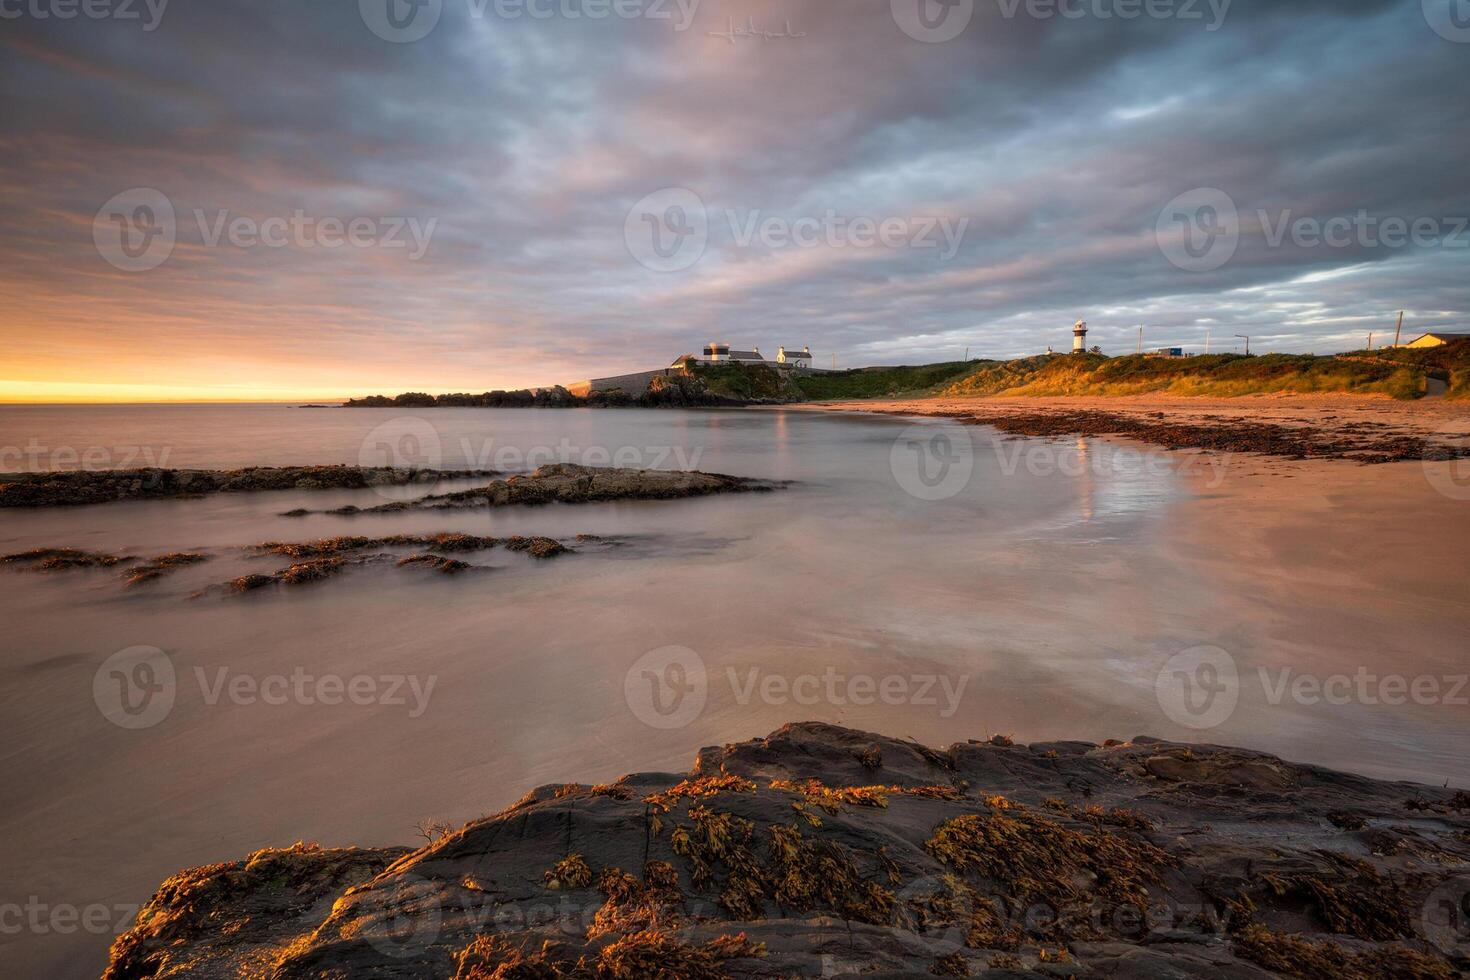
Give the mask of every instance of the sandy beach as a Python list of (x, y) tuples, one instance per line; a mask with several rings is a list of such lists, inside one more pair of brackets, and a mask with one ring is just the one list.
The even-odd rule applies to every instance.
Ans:
[[(1470, 638), (1470, 551), (1470, 463), (1465, 460), (1361, 464), (1345, 458), (1293, 458), (1256, 453), (1165, 450), (1112, 435), (1109, 440), (1167, 460), (1188, 494), (1165, 518), (1161, 559), (1209, 585), (1211, 609), (1198, 614), (1215, 626), (1199, 640), (1224, 646), (1242, 663), (1240, 711), (1250, 711), (1253, 686), (1260, 730), (1291, 737), (1302, 760), (1328, 751), (1302, 722), (1272, 709), (1271, 696), (1283, 679), (1365, 678), (1371, 687), (1395, 676), (1437, 687), (1437, 697), (1405, 696), (1401, 717), (1435, 717), (1454, 727), (1464, 722), (1466, 690), (1452, 691), (1464, 669), (1464, 650)], [(803, 410), (960, 417), (1063, 415), (1090, 411), (1201, 426), (1249, 427), (1264, 424), (1310, 429), (1328, 440), (1369, 430), (1439, 445), (1463, 446), (1470, 433), (1470, 403), (1439, 400), (1405, 402), (1373, 397), (1285, 396), (1233, 399), (1141, 398), (925, 399), (798, 406)], [(1409, 735), (1380, 730), (1366, 734), (1355, 768), (1387, 777), (1411, 775), (1387, 761), (1392, 742), (1401, 750)], [(1372, 704), (1337, 704), (1324, 695), (1297, 707), (1326, 716), (1364, 710)], [(1428, 770), (1413, 773), (1411, 778), (1434, 779)]]

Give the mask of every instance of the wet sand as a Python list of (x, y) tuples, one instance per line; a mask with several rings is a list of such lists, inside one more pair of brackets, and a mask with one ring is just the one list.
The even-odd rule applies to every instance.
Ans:
[[(1239, 705), (1217, 734), (1249, 742), (1252, 729), (1277, 743), (1289, 741), (1297, 758), (1307, 762), (1342, 752), (1343, 746), (1320, 744), (1310, 718), (1342, 720), (1359, 716), (1353, 769), (1385, 777), (1440, 781), (1433, 762), (1405, 771), (1404, 752), (1414, 753), (1425, 724), (1470, 733), (1470, 685), (1465, 684), (1470, 623), (1470, 460), (1359, 463), (1346, 458), (1297, 459), (1271, 455), (1186, 449), (1166, 453), (1186, 495), (1164, 515), (1158, 560), (1208, 586), (1210, 608), (1194, 611), (1201, 628), (1195, 641), (1225, 649), (1239, 667)], [(1330, 438), (1368, 428), (1437, 445), (1464, 446), (1470, 439), (1470, 403), (1438, 399), (1409, 402), (1350, 396), (1291, 396), (1227, 399), (1140, 398), (928, 399), (803, 405), (806, 410), (963, 417), (995, 413), (1025, 416), (1097, 410), (1132, 418), (1159, 418), (1188, 425), (1272, 425), (1310, 427)], [(1161, 454), (1155, 446), (1109, 436), (1114, 445), (1133, 445), (1145, 454)]]

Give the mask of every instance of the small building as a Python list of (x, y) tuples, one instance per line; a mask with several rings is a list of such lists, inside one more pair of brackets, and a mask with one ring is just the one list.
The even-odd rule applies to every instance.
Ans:
[(1453, 333), (1436, 331), (1423, 334), (1402, 346), (1409, 348), (1425, 348), (1436, 347), (1461, 340), (1470, 339), (1470, 333)]
[(1182, 347), (1162, 347), (1149, 352), (1148, 357), (1159, 358), (1182, 358), (1186, 356)]
[[(702, 363), (716, 364), (725, 363), (760, 364), (770, 363), (761, 354), (758, 347), (754, 347), (749, 351), (732, 349), (728, 343), (711, 342), (705, 345), (702, 354), (695, 359)], [(682, 363), (682, 357), (675, 364)]]
[(812, 355), (808, 346), (804, 345), (801, 350), (788, 349), (784, 346), (778, 347), (777, 364), (806, 368), (811, 367)]

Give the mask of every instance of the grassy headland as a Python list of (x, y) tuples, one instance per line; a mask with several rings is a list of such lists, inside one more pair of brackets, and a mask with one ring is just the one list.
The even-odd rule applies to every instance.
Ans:
[(795, 379), (796, 385), (807, 400), (830, 400), (864, 398), (886, 398), (933, 392), (937, 388), (965, 374), (979, 362), (958, 361), (916, 366), (859, 368), (846, 371), (804, 375)]
[(950, 397), (1028, 396), (1123, 396), (1156, 393), (1180, 396), (1231, 397), (1275, 393), (1308, 394), (1341, 393), (1388, 396), (1408, 401), (1429, 394), (1432, 380), (1446, 383), (1448, 398), (1470, 398), (1470, 340), (1435, 348), (1361, 351), (1332, 356), (1273, 354), (1254, 356), (1220, 354), (1171, 359), (1141, 355), (1041, 355), (1009, 361), (950, 362), (919, 367), (872, 368), (797, 377), (794, 383), (808, 400), (846, 400), (936, 395)]

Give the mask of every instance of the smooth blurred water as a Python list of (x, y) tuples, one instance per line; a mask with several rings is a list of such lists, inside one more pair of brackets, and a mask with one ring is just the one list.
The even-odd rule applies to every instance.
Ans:
[[(283, 510), (381, 502), (378, 492), (279, 492), (0, 513), (0, 553), (60, 545), (142, 555), (206, 548), (213, 560), (131, 591), (109, 570), (46, 574), (0, 569), (3, 783), (3, 903), (87, 906), (141, 903), (174, 871), (305, 838), (332, 844), (410, 843), (420, 818), (458, 823), (499, 809), (540, 783), (601, 780), (634, 770), (686, 768), (698, 747), (761, 735), (790, 720), (821, 719), (940, 745), (1002, 731), (1023, 739), (1192, 735), (1161, 714), (1152, 680), (1171, 652), (1240, 629), (1214, 618), (1214, 589), (1168, 556), (1163, 522), (1186, 497), (1174, 475), (1104, 443), (1005, 441), (986, 428), (958, 429), (974, 471), (963, 482), (909, 472), (936, 428), (897, 419), (784, 411), (360, 410), (244, 406), (0, 407), (0, 468), (43, 468), (72, 459), (192, 467), (400, 461), (456, 466), (567, 460), (698, 469), (795, 482), (782, 491), (675, 501), (344, 517), (281, 518)], [(486, 534), (613, 535), (622, 541), (542, 563), (500, 549), (470, 558), (493, 568), (452, 578), (388, 566), (352, 569), (336, 580), (228, 598), (187, 598), (205, 585), (282, 564), (237, 550), (260, 541), (448, 530)], [(410, 676), (432, 690), (420, 714), (409, 704), (264, 703), (209, 694), (223, 667), (227, 676)], [(93, 683), (109, 655), (136, 645), (162, 649), (177, 673), (171, 710), (150, 728), (124, 729), (106, 718)], [(6, 975), (96, 975), (112, 933), (26, 928), (0, 935), (0, 967)], [(1346, 724), (1303, 711), (1274, 732), (1247, 711), (1207, 734), (1346, 767), (1363, 763)], [(1416, 733), (1407, 745), (1386, 747), (1372, 763), (1465, 768), (1453, 746)], [(651, 705), (654, 683), (689, 684), (691, 663), (703, 679), (702, 699)]]

